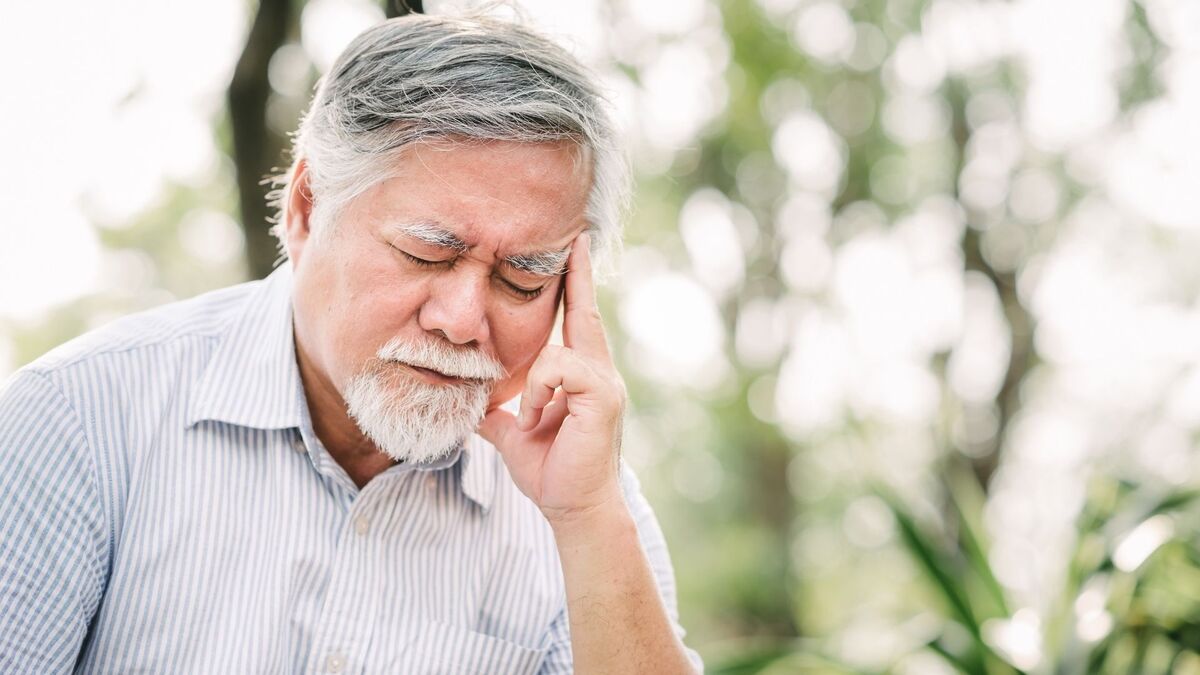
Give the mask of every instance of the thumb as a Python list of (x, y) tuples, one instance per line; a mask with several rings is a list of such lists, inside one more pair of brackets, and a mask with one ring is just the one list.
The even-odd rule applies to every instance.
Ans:
[(507, 448), (508, 438), (516, 429), (516, 417), (511, 413), (505, 410), (497, 408), (488, 412), (480, 423), (478, 430), (479, 435), (497, 448), (503, 455)]

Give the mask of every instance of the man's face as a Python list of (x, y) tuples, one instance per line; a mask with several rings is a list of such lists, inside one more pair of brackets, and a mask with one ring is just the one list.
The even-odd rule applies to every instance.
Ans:
[(584, 210), (591, 181), (586, 162), (575, 162), (577, 149), (569, 144), (489, 143), (414, 145), (401, 157), (397, 176), (378, 184), (353, 201), (327, 231), (313, 238), (308, 229), (291, 222), (308, 215), (289, 215), (288, 249), (295, 268), (295, 328), (299, 352), (319, 381), (312, 383), (345, 400), (350, 383), (368, 371), (378, 375), (372, 395), (410, 396), (411, 386), (428, 392), (463, 384), (416, 369), (378, 360), (377, 354), (389, 341), (428, 347), (448, 347), (445, 352), (487, 357), (508, 372), (491, 387), (489, 406), (508, 400), (521, 390), (527, 371), (552, 332), (562, 276), (530, 270), (555, 260), (585, 228)]

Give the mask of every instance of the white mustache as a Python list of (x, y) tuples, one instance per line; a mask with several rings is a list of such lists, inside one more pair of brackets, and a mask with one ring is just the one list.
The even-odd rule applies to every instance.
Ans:
[(505, 378), (508, 373), (499, 361), (477, 349), (463, 348), (455, 348), (444, 342), (430, 341), (415, 343), (396, 336), (377, 351), (376, 357), (385, 362), (398, 362), (438, 372), (448, 376), (472, 380), (495, 381)]

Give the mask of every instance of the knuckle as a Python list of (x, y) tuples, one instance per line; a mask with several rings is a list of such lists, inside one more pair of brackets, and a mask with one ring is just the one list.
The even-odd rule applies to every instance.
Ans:
[(558, 350), (561, 349), (554, 345), (547, 345), (538, 356), (530, 368), (530, 377), (532, 378), (535, 374), (540, 377), (557, 361), (562, 357)]
[(624, 399), (628, 397), (628, 390), (624, 378), (618, 373), (614, 371), (612, 374), (612, 384), (618, 391), (621, 398)]
[(627, 404), (627, 399), (622, 395), (618, 395), (616, 402), (616, 411), (619, 417), (625, 412)]
[(613, 405), (615, 411), (618, 415), (625, 410), (627, 399), (627, 390), (623, 380), (618, 376), (611, 376), (606, 378), (605, 387), (608, 399)]
[(612, 399), (622, 401), (626, 400), (627, 394), (627, 390), (623, 381), (620, 376), (613, 373), (606, 373), (603, 378), (606, 389)]

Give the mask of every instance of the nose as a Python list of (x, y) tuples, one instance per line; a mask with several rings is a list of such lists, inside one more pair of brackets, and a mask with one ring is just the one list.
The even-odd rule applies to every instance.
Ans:
[(424, 330), (441, 334), (451, 343), (463, 345), (473, 342), (484, 344), (489, 336), (486, 308), (489, 280), (486, 276), (467, 270), (455, 270), (429, 281), (430, 286), (428, 298), (419, 311), (418, 322)]

